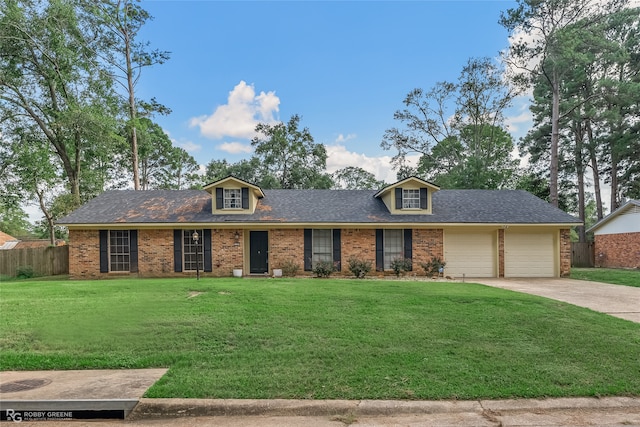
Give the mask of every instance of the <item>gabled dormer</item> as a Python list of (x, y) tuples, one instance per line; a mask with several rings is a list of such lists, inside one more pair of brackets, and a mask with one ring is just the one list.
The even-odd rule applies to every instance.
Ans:
[(439, 187), (429, 182), (416, 177), (410, 177), (388, 186), (377, 192), (374, 197), (381, 199), (392, 214), (408, 214), (412, 215), (421, 214), (432, 214), (432, 194), (440, 189)]
[(264, 193), (260, 187), (235, 177), (231, 176), (204, 186), (204, 190), (208, 192), (212, 195), (212, 210), (214, 215), (243, 214), (252, 214), (255, 210), (259, 199), (264, 197)]

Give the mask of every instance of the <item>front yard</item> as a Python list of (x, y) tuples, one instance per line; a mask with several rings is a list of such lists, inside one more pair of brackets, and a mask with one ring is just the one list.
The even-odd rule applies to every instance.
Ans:
[(572, 268), (570, 277), (574, 279), (593, 281), (615, 284), (638, 287), (640, 287), (640, 270), (601, 268)]
[(148, 391), (147, 397), (370, 399), (460, 399), (567, 396), (640, 395), (640, 325), (551, 300), (473, 284), (400, 281), (309, 279), (203, 279), (125, 279), (104, 281), (45, 281), (0, 283), (0, 370), (170, 367), (169, 373)]

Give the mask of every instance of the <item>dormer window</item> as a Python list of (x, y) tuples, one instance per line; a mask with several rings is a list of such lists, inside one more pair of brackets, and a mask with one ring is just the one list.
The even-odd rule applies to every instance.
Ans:
[(242, 209), (242, 194), (241, 189), (224, 189), (224, 209)]
[(420, 189), (403, 189), (402, 198), (402, 209), (421, 209), (420, 194)]

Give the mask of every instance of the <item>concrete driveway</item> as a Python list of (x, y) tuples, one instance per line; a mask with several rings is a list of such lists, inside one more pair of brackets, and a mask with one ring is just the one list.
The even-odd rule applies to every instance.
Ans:
[(640, 288), (636, 287), (617, 285), (595, 282), (570, 279), (559, 279), (553, 278), (545, 279), (535, 278), (505, 279), (484, 278), (467, 280), (486, 285), (545, 297), (565, 302), (590, 309), (624, 319), (640, 323)]

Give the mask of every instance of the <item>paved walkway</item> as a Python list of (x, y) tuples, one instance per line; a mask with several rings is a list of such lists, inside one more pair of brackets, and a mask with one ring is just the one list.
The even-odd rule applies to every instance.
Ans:
[(640, 323), (640, 287), (635, 287), (569, 279), (501, 279), (483, 279), (468, 280), (481, 284), (545, 297), (565, 302), (590, 309), (624, 319)]

